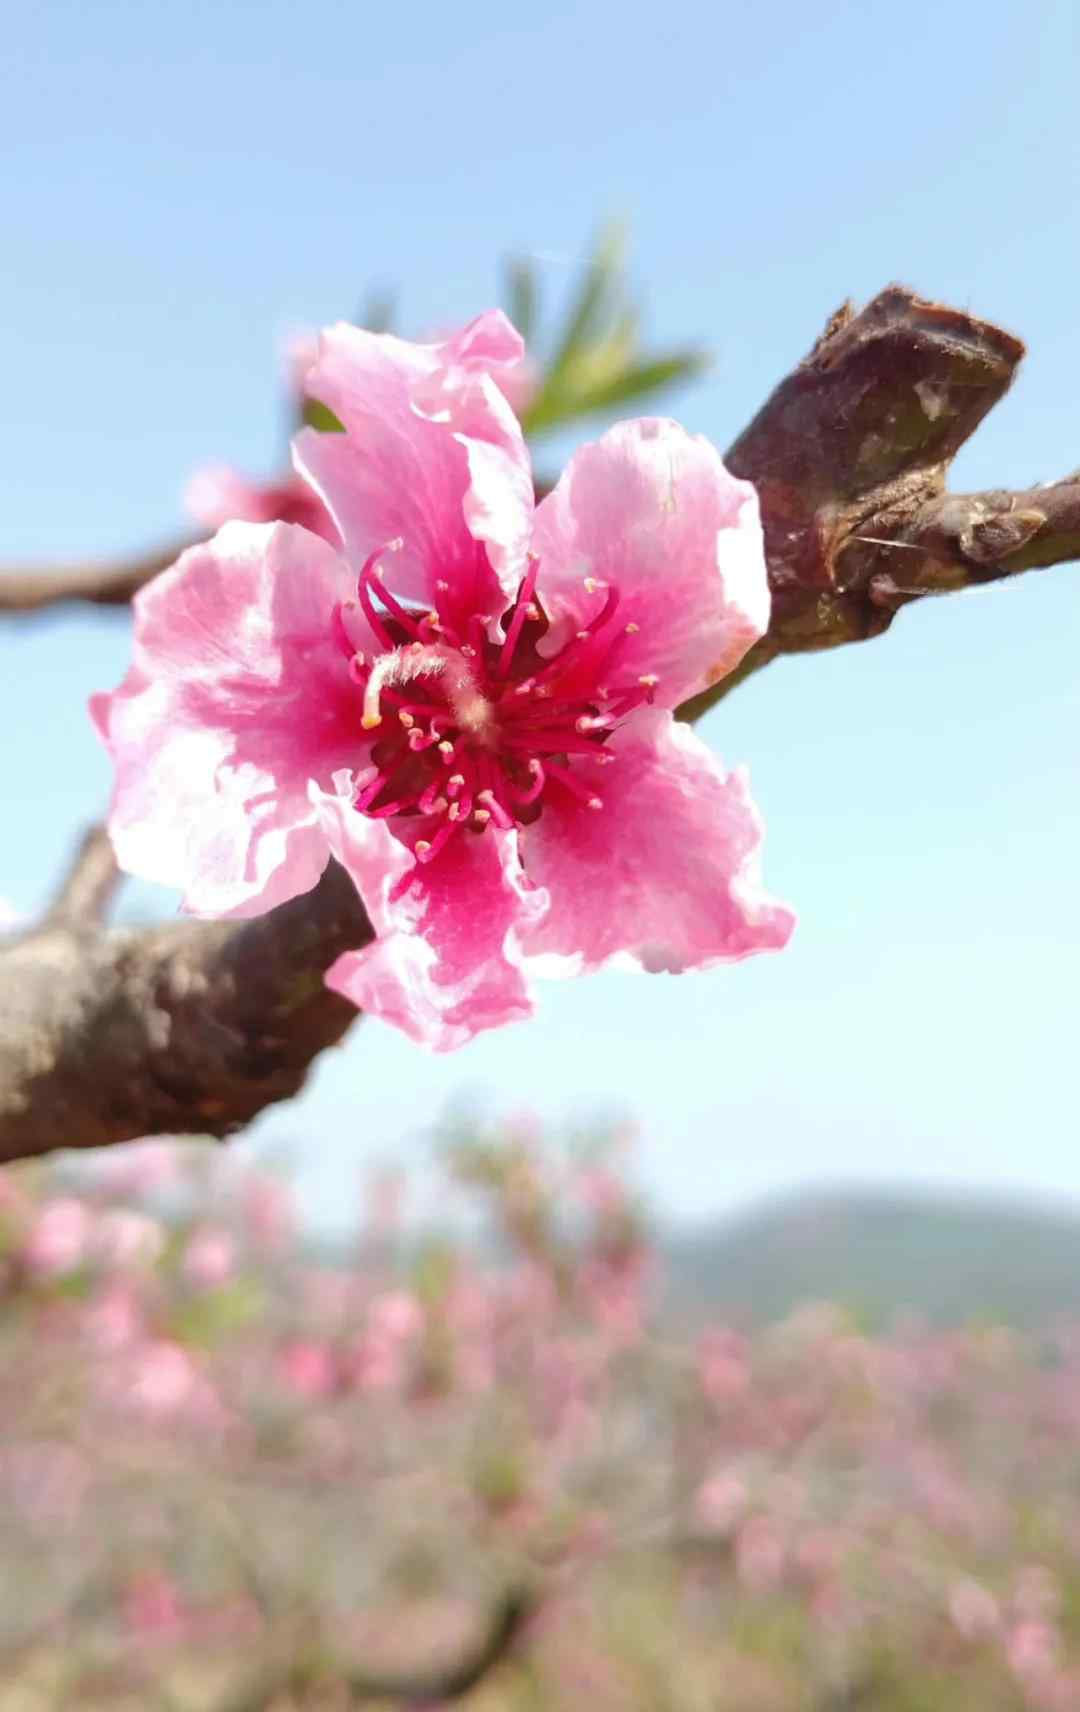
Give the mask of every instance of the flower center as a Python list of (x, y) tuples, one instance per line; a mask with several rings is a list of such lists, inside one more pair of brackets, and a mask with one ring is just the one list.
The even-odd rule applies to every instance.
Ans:
[(506, 828), (534, 821), (555, 792), (565, 794), (598, 811), (604, 806), (581, 763), (608, 764), (616, 758), (605, 748), (611, 733), (634, 708), (652, 699), (656, 678), (640, 677), (632, 684), (616, 683), (622, 640), (639, 627), (619, 616), (619, 590), (586, 577), (585, 589), (598, 603), (587, 624), (552, 654), (539, 653), (551, 626), (536, 595), (538, 562), (532, 558), (515, 603), (494, 639), (489, 620), (452, 609), (449, 584), (436, 584), (436, 610), (421, 613), (401, 606), (381, 583), (376, 552), (365, 564), (358, 582), (358, 603), (383, 650), (370, 659), (352, 648), (346, 607), (336, 614), (338, 634), (363, 698), (361, 724), (371, 735), (370, 765), (357, 775), (354, 802), (359, 811), (373, 817), (408, 816), (418, 822), (414, 851), (421, 861), (431, 860), (459, 830), (481, 833), (490, 825)]

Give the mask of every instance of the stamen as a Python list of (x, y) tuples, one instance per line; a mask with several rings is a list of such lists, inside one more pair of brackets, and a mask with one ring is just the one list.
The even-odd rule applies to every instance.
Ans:
[(354, 648), (343, 619), (341, 602), (336, 602), (333, 608), (331, 618), (331, 624), (334, 641), (340, 650), (348, 657), (354, 654)]
[(418, 809), (423, 814), (437, 814), (445, 811), (447, 799), (440, 794), (440, 778), (436, 776), (421, 795), (418, 801)]
[(552, 763), (548, 763), (547, 771), (548, 776), (564, 786), (571, 794), (588, 807), (597, 809), (603, 806), (601, 799), (595, 795), (591, 788), (567, 770)]
[(386, 649), (395, 648), (395, 642), (376, 610), (370, 596), (368, 582), (375, 580), (375, 569), (381, 549), (377, 549), (365, 562), (360, 572), (357, 585), (357, 595), (371, 629)]
[(500, 802), (491, 788), (487, 788), (477, 793), (477, 801), (482, 801), (487, 807), (476, 811), (476, 816), (483, 815), (486, 819), (494, 819), (496, 826), (505, 831), (514, 825), (514, 818), (506, 809), (504, 805)]
[(429, 862), (435, 858), (458, 829), (453, 823), (444, 822), (432, 841), (424, 839), (418, 840), (414, 847), (414, 853), (421, 862)]
[(525, 790), (520, 789), (507, 775), (505, 779), (505, 788), (508, 796), (521, 806), (528, 806), (537, 800), (543, 792), (546, 781), (545, 767), (535, 757), (528, 762), (528, 770), (533, 774), (533, 783)]
[[(366, 578), (368, 582), (373, 583), (377, 581), (379, 598), (390, 614), (414, 637), (419, 637), (419, 626), (416, 616), (408, 612), (390, 593), (385, 587), (381, 568), (378, 563), (378, 555), (373, 555), (366, 563), (360, 574), (362, 584)], [(379, 551), (398, 551), (403, 545), (402, 539), (398, 538)]]
[[(618, 588), (613, 586), (609, 589), (603, 606), (585, 628), (577, 632), (574, 640), (568, 644), (546, 664), (535, 680), (538, 687), (550, 678), (564, 671), (569, 663), (595, 638), (615, 613), (620, 600)], [(543, 690), (538, 688), (537, 693), (542, 694)]]
[(394, 683), (404, 683), (422, 675), (443, 675), (447, 668), (446, 654), (438, 649), (437, 645), (427, 646), (418, 641), (401, 648), (394, 648), (379, 657), (372, 668), (366, 685), (361, 723), (364, 729), (372, 729), (381, 723), (380, 696), (382, 689)]
[(535, 588), (540, 560), (531, 556), (526, 574), (521, 583), (516, 603), (500, 654), (496, 670), (497, 676), (505, 676), (512, 660)]

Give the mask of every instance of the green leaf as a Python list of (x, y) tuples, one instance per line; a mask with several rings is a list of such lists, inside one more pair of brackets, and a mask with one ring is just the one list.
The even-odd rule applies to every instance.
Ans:
[(534, 265), (528, 257), (511, 256), (504, 261), (504, 298), (509, 318), (528, 346), (536, 337), (539, 315), (539, 282)]
[(622, 273), (625, 248), (625, 233), (621, 224), (612, 224), (601, 230), (592, 255), (585, 268), (561, 338), (552, 357), (546, 380), (557, 391), (567, 373), (614, 310), (618, 286)]
[(652, 394), (675, 384), (685, 382), (706, 369), (709, 360), (706, 353), (696, 350), (676, 353), (627, 367), (607, 381), (602, 381), (581, 397), (580, 409), (591, 411), (610, 408)]
[(344, 432), (344, 426), (333, 412), (319, 400), (312, 398), (303, 398), (301, 412), (302, 424), (322, 432)]

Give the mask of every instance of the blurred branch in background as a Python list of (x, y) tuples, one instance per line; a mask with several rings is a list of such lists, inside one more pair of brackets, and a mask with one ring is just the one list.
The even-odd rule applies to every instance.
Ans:
[[(694, 720), (745, 677), (784, 653), (821, 650), (882, 634), (902, 604), (1080, 557), (1080, 479), (1014, 493), (948, 494), (946, 481), (951, 459), (1010, 385), (1025, 346), (1001, 329), (892, 285), (858, 313), (848, 304), (835, 314), (805, 361), (783, 380), (727, 454), (731, 469), (754, 482), (760, 495), (773, 604), (770, 628), (736, 672), (679, 711)], [(0, 1160), (167, 1131), (229, 1134), (270, 1103), (298, 1092), (311, 1059), (342, 1035), (355, 1012), (322, 986), (322, 973), (340, 950), (364, 944), (371, 933), (356, 899), (332, 871), (314, 892), (253, 923), (180, 925), (109, 935), (53, 920), (0, 950)], [(520, 407), (531, 432), (540, 433), (616, 403), (632, 404), (658, 384), (692, 374), (697, 355), (639, 356), (634, 321), (622, 305), (619, 244), (608, 234), (592, 256), (533, 395)], [(536, 323), (539, 286), (532, 266), (515, 262), (510, 271), (511, 307), (529, 329)]]
[(146, 552), (114, 559), (105, 558), (50, 565), (8, 564), (0, 567), (0, 614), (38, 614), (73, 602), (110, 606), (126, 606), (142, 586), (174, 561), (195, 539), (188, 534)]

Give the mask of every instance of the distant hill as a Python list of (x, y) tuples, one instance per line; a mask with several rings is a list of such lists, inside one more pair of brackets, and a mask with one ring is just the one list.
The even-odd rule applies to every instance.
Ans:
[(858, 1190), (784, 1197), (734, 1219), (666, 1241), (669, 1304), (678, 1311), (702, 1309), (748, 1325), (776, 1319), (806, 1299), (835, 1301), (849, 1307), (867, 1327), (879, 1326), (901, 1308), (912, 1309), (943, 1325), (990, 1319), (1018, 1326), (1044, 1323), (1061, 1313), (1080, 1312), (1080, 1210), (1060, 1211), (982, 1196)]

